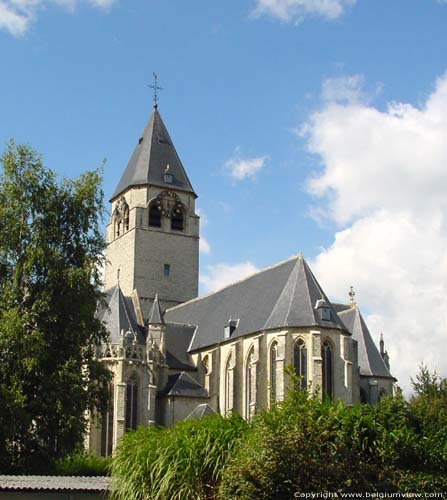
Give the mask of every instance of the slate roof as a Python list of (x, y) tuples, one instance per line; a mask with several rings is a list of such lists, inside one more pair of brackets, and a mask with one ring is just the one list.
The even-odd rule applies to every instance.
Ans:
[(98, 318), (104, 323), (110, 334), (110, 343), (120, 343), (121, 331), (125, 332), (130, 331), (137, 335), (138, 343), (144, 343), (144, 336), (141, 328), (138, 324), (136, 320), (132, 299), (124, 296), (118, 284), (115, 287), (106, 292), (107, 298), (107, 307), (102, 309), (98, 313)]
[[(207, 296), (195, 299), (167, 310), (164, 317), (166, 323), (188, 324), (198, 326), (188, 350), (192, 351), (219, 343), (224, 340), (224, 329), (230, 319), (237, 320), (237, 327), (231, 337), (235, 338), (259, 331), (281, 327), (317, 327), (338, 329), (349, 333), (311, 271), (304, 258), (299, 255), (257, 273)], [(315, 308), (318, 300), (323, 300), (330, 311), (330, 320), (323, 320), (320, 311)]]
[(181, 373), (170, 375), (166, 386), (160, 393), (170, 396), (192, 397), (201, 398), (208, 398), (208, 393), (204, 387), (202, 386), (187, 373), (182, 371)]
[[(110, 200), (112, 200), (132, 186), (151, 184), (162, 187), (175, 189), (195, 194), (187, 175), (157, 108), (154, 108), (150, 118), (121, 178)], [(173, 177), (173, 182), (168, 184), (164, 182), (164, 175), (167, 165), (169, 165), (169, 172)]]
[(217, 412), (208, 404), (201, 404), (196, 406), (193, 410), (184, 420), (200, 419), (206, 416), (212, 416), (217, 414)]
[(346, 306), (346, 309), (338, 312), (344, 323), (352, 334), (352, 338), (358, 342), (358, 362), (361, 375), (366, 376), (393, 378), (383, 360), (373, 340), (366, 324), (358, 308), (354, 307)]
[(163, 316), (160, 307), (158, 298), (158, 294), (156, 294), (155, 297), (149, 316), (147, 323), (148, 324), (164, 324)]
[(196, 368), (191, 359), (191, 357), (187, 351), (192, 339), (195, 330), (195, 326), (183, 325), (167, 324), (165, 332), (166, 354), (166, 362), (170, 369), (187, 370), (195, 370)]
[(84, 491), (90, 491), (103, 492), (109, 490), (110, 478), (108, 477), (96, 476), (92, 477), (80, 476), (53, 476), (31, 475), (0, 475), (0, 491), (15, 490), (39, 490), (43, 491), (47, 490)]

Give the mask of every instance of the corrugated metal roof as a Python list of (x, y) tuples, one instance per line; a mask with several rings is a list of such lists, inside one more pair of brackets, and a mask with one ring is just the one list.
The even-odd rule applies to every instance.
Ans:
[(54, 476), (32, 475), (0, 475), (0, 490), (37, 490), (94, 491), (101, 492), (109, 490), (110, 478), (103, 476), (94, 476), (90, 477), (84, 476)]

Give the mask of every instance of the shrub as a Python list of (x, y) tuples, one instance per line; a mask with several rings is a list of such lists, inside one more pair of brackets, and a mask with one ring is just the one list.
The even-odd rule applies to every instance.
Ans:
[(92, 453), (89, 453), (81, 450), (56, 461), (55, 466), (55, 473), (59, 475), (91, 476), (103, 476), (108, 475), (111, 459), (97, 456)]
[(200, 420), (183, 421), (168, 429), (157, 427), (139, 427), (136, 431), (125, 433), (112, 464), (112, 498), (119, 500), (123, 499), (179, 500), (192, 499), (199, 500), (213, 497), (215, 486), (219, 482), (228, 457), (237, 446), (238, 440), (244, 433), (248, 427), (244, 420), (237, 415), (226, 418), (219, 416), (206, 417)]

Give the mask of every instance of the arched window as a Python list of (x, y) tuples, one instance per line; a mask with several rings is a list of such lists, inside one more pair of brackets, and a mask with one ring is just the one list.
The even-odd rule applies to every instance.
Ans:
[(202, 364), (203, 382), (203, 384), (204, 388), (209, 392), (209, 375), (210, 371), (209, 362), (209, 357), (208, 355), (203, 358)]
[(253, 417), (255, 402), (255, 386), (256, 382), (255, 373), (256, 366), (254, 360), (254, 348), (252, 347), (249, 352), (247, 359), (246, 365), (245, 382), (245, 416), (248, 421)]
[(277, 400), (277, 354), (278, 346), (276, 340), (271, 344), (270, 351), (270, 402), (274, 404)]
[(128, 205), (126, 204), (123, 211), (123, 232), (124, 232), (129, 230), (130, 214)]
[(295, 344), (294, 349), (294, 367), (297, 377), (299, 377), (299, 386), (302, 390), (307, 388), (307, 349), (304, 340), (300, 338)]
[(225, 414), (228, 414), (233, 408), (233, 371), (231, 367), (232, 361), (232, 357), (231, 353), (227, 360), (225, 367), (225, 400), (224, 404)]
[(106, 412), (102, 415), (101, 424), (101, 456), (107, 457), (111, 455), (113, 450), (113, 424), (114, 402), (114, 387), (112, 383), (109, 388), (110, 396), (108, 408)]
[(127, 383), (126, 390), (126, 401), (125, 424), (125, 430), (136, 429), (137, 425), (138, 396), (138, 386), (136, 376), (132, 375)]
[(149, 212), (149, 226), (154, 227), (161, 227), (161, 212), (159, 207), (154, 203), (150, 205)]
[(330, 343), (326, 340), (323, 344), (321, 349), (322, 363), (322, 381), (323, 397), (328, 398), (333, 398), (333, 351)]
[(120, 236), (121, 234), (121, 215), (117, 212), (116, 211), (113, 218), (114, 228), (114, 237), (116, 238)]
[(184, 220), (183, 211), (181, 207), (179, 206), (175, 206), (172, 211), (171, 214), (171, 228), (172, 230), (183, 231), (184, 229)]

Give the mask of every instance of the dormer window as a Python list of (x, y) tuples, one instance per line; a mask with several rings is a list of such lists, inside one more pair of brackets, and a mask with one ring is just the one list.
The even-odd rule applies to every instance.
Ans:
[(228, 323), (224, 328), (224, 338), (226, 339), (230, 338), (236, 329), (238, 325), (238, 320), (234, 320), (230, 319)]
[(164, 182), (167, 184), (173, 184), (173, 175), (169, 173), (165, 173), (164, 176)]
[(329, 321), (331, 321), (331, 312), (330, 308), (326, 307), (323, 307), (321, 310), (321, 314), (322, 320)]

